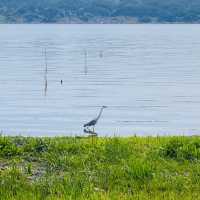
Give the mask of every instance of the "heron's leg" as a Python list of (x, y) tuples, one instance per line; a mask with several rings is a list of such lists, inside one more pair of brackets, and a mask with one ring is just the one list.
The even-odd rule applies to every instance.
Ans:
[(93, 134), (95, 134), (95, 126), (93, 126)]
[(98, 139), (96, 139), (98, 135), (95, 131), (95, 124), (93, 127), (93, 144), (96, 144), (97, 140)]

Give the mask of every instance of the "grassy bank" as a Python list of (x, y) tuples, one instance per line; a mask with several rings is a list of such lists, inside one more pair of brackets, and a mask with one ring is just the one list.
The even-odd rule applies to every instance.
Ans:
[(100, 199), (104, 200), (111, 199), (139, 199), (144, 200), (149, 199), (192, 200), (196, 200), (200, 199), (200, 137), (171, 137), (141, 138), (137, 137), (127, 138), (94, 138), (38, 138), (6, 137), (0, 136), (0, 200), (9, 199), (17, 200), (48, 199)]

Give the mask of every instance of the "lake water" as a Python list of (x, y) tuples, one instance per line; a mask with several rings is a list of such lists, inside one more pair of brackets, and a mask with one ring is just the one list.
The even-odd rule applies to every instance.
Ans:
[[(0, 130), (5, 134), (16, 135), (47, 136), (76, 135), (83, 134), (83, 124), (96, 117), (102, 104), (107, 106), (96, 128), (99, 135), (117, 135), (126, 136), (130, 135), (183, 134), (191, 135), (200, 133), (200, 25), (0, 25)], [(47, 75), (45, 71), (45, 47), (46, 49)], [(45, 96), (45, 79), (47, 79), (47, 87)]]

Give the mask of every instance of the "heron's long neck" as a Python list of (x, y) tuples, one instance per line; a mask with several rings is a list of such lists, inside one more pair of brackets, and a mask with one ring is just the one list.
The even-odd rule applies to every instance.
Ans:
[(101, 116), (104, 108), (101, 108), (100, 112), (96, 119), (96, 120), (100, 120), (99, 119)]

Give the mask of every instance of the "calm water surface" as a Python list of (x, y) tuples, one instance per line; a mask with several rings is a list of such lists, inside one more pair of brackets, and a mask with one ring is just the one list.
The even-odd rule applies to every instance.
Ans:
[[(0, 25), (0, 129), (5, 134), (17, 135), (16, 134), (39, 136), (70, 135), (83, 134), (83, 124), (96, 117), (102, 104), (108, 106), (95, 130), (101, 135), (119, 135), (124, 136), (136, 134), (144, 135), (167, 134), (186, 134), (190, 135), (200, 133), (200, 25)], [(45, 75), (45, 58), (44, 53), (45, 47), (47, 52), (47, 75)], [(45, 76), (47, 80), (46, 96), (45, 94)]]

